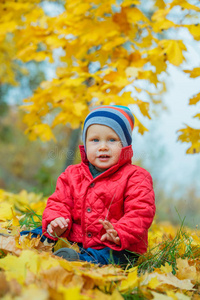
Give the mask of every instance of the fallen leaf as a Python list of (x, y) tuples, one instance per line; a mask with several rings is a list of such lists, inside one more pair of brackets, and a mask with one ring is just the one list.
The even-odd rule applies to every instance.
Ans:
[(129, 273), (126, 279), (122, 280), (121, 284), (119, 286), (119, 290), (120, 292), (124, 292), (134, 288), (137, 287), (140, 281), (140, 280), (137, 274), (137, 266), (133, 271)]
[(194, 266), (190, 266), (188, 263), (188, 259), (184, 259), (178, 258), (177, 261), (177, 266), (178, 270), (176, 272), (176, 276), (180, 279), (192, 279), (190, 280), (194, 283), (199, 279), (197, 273), (196, 267)]
[(26, 299), (31, 300), (48, 300), (49, 298), (49, 294), (47, 290), (40, 288), (39, 289), (36, 285), (32, 285), (32, 286), (29, 287), (29, 286), (25, 289), (20, 297), (20, 300), (28, 300)]
[(6, 281), (6, 277), (4, 272), (2, 270), (0, 273), (0, 297), (1, 297), (8, 292), (9, 288), (8, 282)]
[(159, 293), (153, 291), (151, 292), (153, 296), (153, 299), (155, 300), (173, 300), (173, 298), (169, 296)]
[(156, 277), (158, 281), (159, 281), (163, 284), (165, 284), (170, 285), (183, 290), (193, 290), (193, 286), (194, 286), (191, 282), (191, 280), (187, 279), (181, 280), (179, 279), (171, 273), (164, 274), (154, 273), (150, 273), (152, 274), (147, 274), (145, 279), (141, 284), (141, 285), (143, 284), (148, 285), (148, 284), (152, 278)]
[(67, 286), (68, 283), (71, 282), (73, 275), (73, 273), (67, 271), (59, 265), (58, 266), (50, 268), (50, 269), (42, 271), (41, 273), (42, 279), (47, 285), (53, 289), (57, 290), (59, 285)]
[(0, 250), (2, 250), (7, 253), (9, 252), (10, 253), (14, 253), (12, 254), (19, 255), (21, 253), (21, 249), (19, 249), (16, 245), (16, 241), (14, 236), (7, 235), (3, 234), (0, 233)]

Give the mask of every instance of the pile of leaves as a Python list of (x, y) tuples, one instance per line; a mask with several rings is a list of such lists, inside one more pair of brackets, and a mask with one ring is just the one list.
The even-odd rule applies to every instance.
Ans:
[(66, 239), (60, 239), (55, 246), (47, 242), (41, 243), (40, 237), (32, 238), (30, 234), (20, 236), (20, 231), (33, 229), (41, 225), (41, 217), (46, 201), (42, 196), (24, 191), (19, 194), (12, 194), (0, 189), (0, 297), (7, 300), (12, 299), (36, 299), (40, 300), (53, 299), (63, 300), (72, 298), (76, 300), (99, 299), (112, 300), (135, 299), (184, 299), (200, 299), (200, 231), (182, 227), (176, 228), (169, 223), (154, 223), (149, 232), (149, 248), (147, 253), (140, 257), (136, 265), (130, 263), (125, 269), (113, 264), (103, 267), (85, 262), (69, 262), (53, 255), (53, 248), (67, 247), (71, 246)]

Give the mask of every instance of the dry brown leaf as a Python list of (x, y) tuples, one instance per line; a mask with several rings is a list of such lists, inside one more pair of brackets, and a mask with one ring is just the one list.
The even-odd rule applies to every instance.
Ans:
[(166, 274), (152, 273), (151, 274), (147, 274), (144, 281), (143, 280), (142, 284), (146, 285), (150, 282), (152, 278), (156, 277), (159, 282), (160, 280), (161, 284), (163, 284), (173, 286), (180, 289), (185, 290), (193, 290), (193, 286), (194, 286), (189, 279), (185, 279), (181, 280), (179, 279), (171, 273)]
[(21, 286), (17, 281), (13, 279), (9, 281), (6, 280), (6, 276), (4, 272), (0, 272), (0, 298), (3, 299), (4, 299), (4, 296), (8, 293), (13, 296), (17, 296), (20, 295), (21, 291)]
[(9, 290), (11, 295), (16, 296), (20, 295), (20, 294), (22, 290), (22, 286), (18, 283), (16, 279), (10, 279), (12, 280), (8, 281), (9, 285)]
[(195, 266), (190, 266), (188, 263), (188, 259), (183, 259), (179, 258), (178, 260), (177, 258), (177, 266), (178, 270), (176, 272), (176, 276), (180, 279), (189, 279), (194, 283), (199, 280), (198, 276), (197, 271)]
[(25, 249), (36, 249), (41, 252), (42, 251), (49, 252), (51, 254), (54, 243), (48, 243), (47, 241), (41, 242), (41, 236), (40, 238), (39, 234), (37, 238), (31, 238), (31, 233), (27, 235), (20, 236), (17, 242), (20, 247), (20, 248)]
[(37, 300), (35, 299), (40, 300), (47, 300), (49, 299), (49, 295), (48, 291), (42, 288), (38, 288), (36, 285), (32, 285), (34, 286), (27, 287), (23, 292), (19, 299), (22, 300)]
[(68, 283), (72, 280), (73, 274), (72, 272), (69, 272), (60, 266), (57, 266), (41, 272), (42, 279), (47, 285), (53, 289), (57, 289), (59, 285), (62, 285), (67, 286)]
[(152, 291), (151, 294), (152, 292), (153, 298), (155, 300), (173, 300), (173, 298), (167, 295), (166, 295)]
[(0, 297), (1, 297), (8, 292), (9, 288), (8, 282), (6, 281), (6, 277), (4, 273), (4, 272), (1, 271), (0, 274)]
[(72, 244), (65, 238), (59, 238), (57, 242), (54, 247), (54, 251), (56, 251), (62, 248), (70, 248), (74, 250), (78, 253), (80, 253), (80, 250), (77, 244), (78, 243), (74, 243)]
[(21, 252), (21, 248), (20, 250), (16, 245), (16, 241), (14, 236), (0, 234), (0, 250), (2, 250), (7, 253), (8, 252), (16, 255), (19, 256)]

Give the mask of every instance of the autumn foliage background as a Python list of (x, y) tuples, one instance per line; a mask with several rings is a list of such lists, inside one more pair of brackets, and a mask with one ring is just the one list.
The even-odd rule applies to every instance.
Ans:
[[(39, 239), (31, 240), (29, 236), (20, 241), (19, 232), (23, 229), (30, 229), (40, 225), (42, 212), (47, 198), (54, 190), (57, 177), (69, 164), (79, 162), (78, 144), (80, 143), (81, 127), (86, 116), (93, 106), (101, 104), (111, 104), (129, 105), (134, 113), (135, 121), (134, 135), (142, 135), (149, 136), (149, 146), (154, 148), (156, 139), (153, 132), (144, 126), (145, 119), (155, 119), (168, 105), (162, 98), (168, 89), (167, 80), (169, 65), (173, 65), (194, 80), (200, 76), (200, 65), (191, 68), (186, 36), (192, 37), (194, 48), (199, 47), (200, 33), (199, 17), (200, 13), (199, 1), (174, 0), (170, 1), (157, 0), (147, 1), (132, 0), (116, 1), (86, 1), (76, 0), (40, 1), (10, 0), (0, 2), (0, 189), (0, 246), (1, 250), (0, 269), (0, 295), (6, 299), (21, 299), (30, 293), (39, 299), (67, 299), (72, 296), (78, 299), (95, 299), (100, 296), (106, 299), (146, 299), (160, 299), (162, 293), (163, 299), (199, 299), (199, 241), (198, 222), (200, 215), (198, 208), (200, 199), (198, 187), (192, 185), (178, 198), (174, 196), (179, 188), (174, 175), (174, 186), (171, 193), (167, 193), (160, 181), (159, 174), (153, 172), (157, 206), (156, 220), (150, 232), (150, 243), (148, 255), (140, 260), (138, 266), (125, 271), (113, 266), (102, 268), (80, 263), (68, 263), (51, 257), (51, 245), (42, 245)], [(187, 155), (199, 156), (200, 149), (200, 129), (192, 126), (189, 117), (177, 134), (178, 141), (187, 143)], [(185, 100), (188, 104), (196, 107), (195, 119), (200, 120), (199, 105), (200, 91)], [(149, 154), (152, 165), (162, 160), (162, 151), (158, 144), (157, 148)], [(134, 158), (133, 162), (146, 168), (143, 156)], [(60, 241), (60, 246), (66, 245), (67, 241)], [(166, 178), (165, 185), (169, 185)]]

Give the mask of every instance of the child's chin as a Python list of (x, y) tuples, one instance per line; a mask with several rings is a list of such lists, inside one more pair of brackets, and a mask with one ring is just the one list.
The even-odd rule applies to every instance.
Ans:
[(101, 172), (103, 172), (107, 170), (110, 166), (96, 166), (96, 169)]

